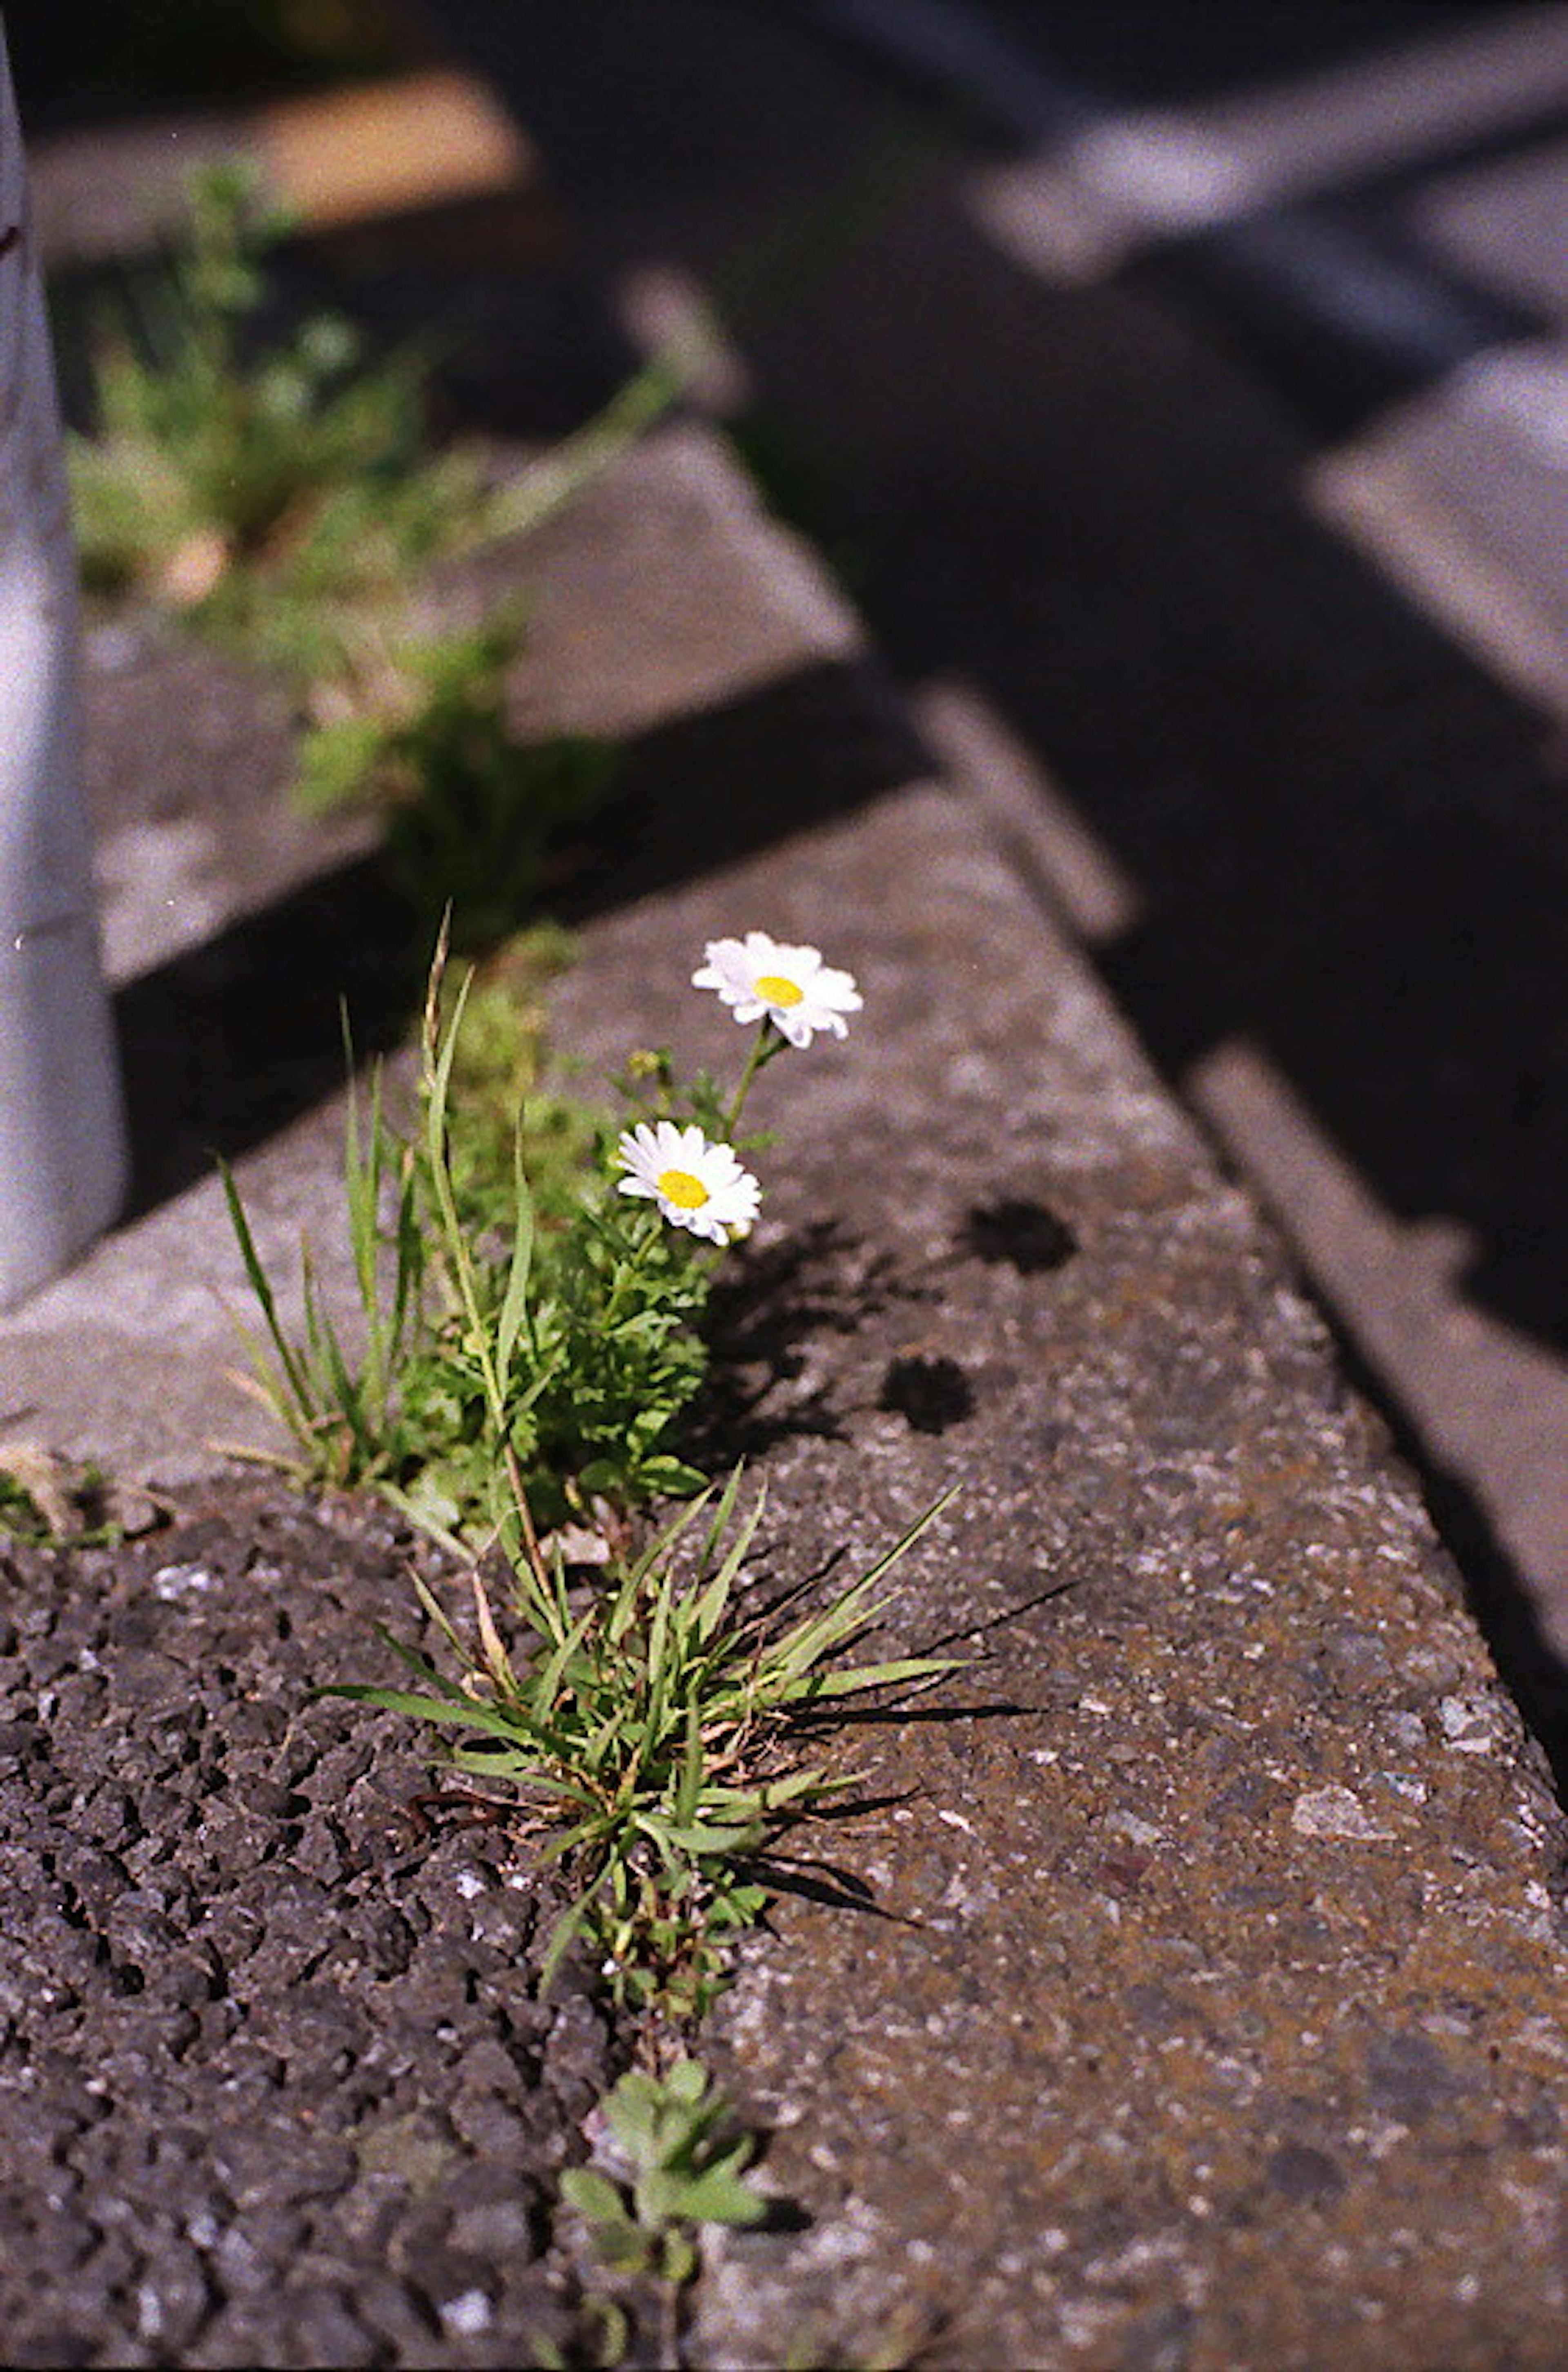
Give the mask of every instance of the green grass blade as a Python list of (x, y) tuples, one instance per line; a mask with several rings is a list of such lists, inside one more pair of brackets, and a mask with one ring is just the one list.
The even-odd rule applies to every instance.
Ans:
[[(736, 1581), (765, 1510), (766, 1494), (762, 1490), (749, 1515), (742, 1520), (722, 1564), (698, 1598), (696, 1614), (697, 1635), (705, 1644), (712, 1638), (725, 1614)], [(738, 1468), (730, 1487), (726, 1489), (725, 1506), (733, 1509), (735, 1487), (738, 1484), (739, 1471)]]
[(701, 1855), (733, 1855), (754, 1849), (763, 1842), (765, 1831), (761, 1821), (724, 1824), (695, 1820), (681, 1827), (663, 1814), (645, 1812), (638, 1816), (637, 1827), (665, 1852), (678, 1852), (691, 1858)]
[(514, 1238), (506, 1287), (496, 1323), (495, 1352), (496, 1368), (504, 1384), (510, 1375), (514, 1351), (527, 1311), (535, 1225), (533, 1204), (524, 1172), (522, 1138), (520, 1129), (514, 1139)]
[(802, 1675), (822, 1660), (830, 1651), (866, 1629), (884, 1610), (887, 1600), (867, 1601), (875, 1576), (867, 1575), (820, 1614), (805, 1618), (781, 1639), (769, 1644), (759, 1659), (758, 1679), (771, 1688)]
[(549, 1743), (549, 1732), (534, 1723), (521, 1707), (504, 1713), (465, 1696), (457, 1701), (364, 1684), (337, 1682), (327, 1684), (321, 1692), (372, 1703), (380, 1709), (403, 1714), (421, 1720), (465, 1727), (516, 1745), (520, 1741)]
[(857, 1587), (876, 1582), (891, 1568), (923, 1534), (958, 1494), (959, 1485), (954, 1485), (939, 1496), (867, 1570)]
[(684, 1827), (694, 1819), (703, 1790), (702, 1785), (705, 1764), (699, 1704), (694, 1700), (688, 1704), (685, 1738), (679, 1775), (675, 1805), (675, 1819), (678, 1826)]
[(250, 1288), (261, 1311), (269, 1336), (302, 1420), (308, 1424), (318, 1413), (293, 1349), (282, 1329), (273, 1291), (255, 1243), (232, 1170), (221, 1158), (217, 1166), (228, 1212)]
[(590, 1605), (576, 1623), (571, 1627), (541, 1668), (530, 1689), (531, 1701), (541, 1717), (552, 1708), (570, 1661), (578, 1651), (596, 1618), (597, 1609)]
[[(427, 1086), (425, 1125), (427, 1156), (439, 1190), (445, 1181), (444, 1205), (450, 1197), (450, 1185), (447, 1164), (447, 1121), (451, 1077), (463, 1017), (474, 980), (471, 968), (459, 983), (450, 1017), (444, 1031), (426, 1047)], [(436, 1028), (433, 1008), (430, 1029)]]
[(812, 1700), (835, 1698), (886, 1686), (905, 1686), (917, 1681), (935, 1680), (962, 1666), (964, 1659), (953, 1657), (908, 1657), (842, 1670), (812, 1673), (803, 1679), (801, 1685), (810, 1691)]
[[(706, 1570), (716, 1554), (732, 1519), (744, 1472), (744, 1461), (738, 1461), (731, 1471), (718, 1500), (703, 1543), (699, 1561), (701, 1569)], [(758, 1514), (765, 1498), (765, 1485), (759, 1490)]]

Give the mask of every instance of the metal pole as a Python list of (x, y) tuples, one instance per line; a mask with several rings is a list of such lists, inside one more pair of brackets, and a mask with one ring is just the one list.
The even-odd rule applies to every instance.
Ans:
[(126, 1155), (118, 1063), (99, 953), (81, 764), (76, 570), (58, 409), (41, 282), (31, 246), (24, 160), (2, 21), (0, 25), (0, 1309), (13, 1306), (77, 1257), (115, 1215), (124, 1194)]

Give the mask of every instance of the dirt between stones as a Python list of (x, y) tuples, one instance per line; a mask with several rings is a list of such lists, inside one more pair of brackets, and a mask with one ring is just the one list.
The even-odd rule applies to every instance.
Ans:
[(395, 1669), (373, 1625), (405, 1629), (412, 1540), (377, 1505), (296, 1500), (278, 1482), (244, 1477), (192, 1495), (173, 1524), (114, 1552), (0, 1552), (0, 1918), (8, 1945), (0, 1976), (0, 2345), (13, 2365), (520, 2364), (569, 2333), (576, 2277), (551, 2227), (555, 2169), (582, 2150), (580, 2122), (612, 2078), (607, 2023), (569, 1966), (545, 2005), (534, 1994), (554, 1898), (492, 1833), (422, 1830), (410, 1802), (431, 1785), (430, 1762), (407, 1725), (309, 1692), (331, 1678), (387, 1678)]

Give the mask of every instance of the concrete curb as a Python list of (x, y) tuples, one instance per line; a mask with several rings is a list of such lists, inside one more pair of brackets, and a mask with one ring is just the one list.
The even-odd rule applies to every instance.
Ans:
[[(685, 425), (654, 440), (516, 560), (542, 598), (524, 707), (535, 717), (631, 733), (630, 808), (578, 893), (586, 951), (560, 997), (562, 1040), (591, 1059), (667, 1038), (690, 1061), (727, 1053), (732, 1025), (686, 984), (705, 937), (755, 924), (813, 940), (859, 974), (867, 1006), (854, 1035), (766, 1075), (768, 1215), (730, 1307), (738, 1405), (774, 1505), (771, 1567), (788, 1578), (875, 1551), (949, 1483), (962, 1492), (899, 1581), (887, 1628), (907, 1646), (956, 1636), (975, 1665), (929, 1703), (844, 1738), (875, 1810), (802, 1846), (876, 1889), (865, 1913), (792, 1899), (745, 1961), (713, 2035), (747, 2110), (774, 2129), (767, 2178), (811, 2215), (809, 2230), (732, 2241), (701, 2287), (696, 2345), (713, 2365), (854, 2360), (924, 2343), (944, 2365), (1170, 2366), (1542, 2366), (1561, 2360), (1564, 1960), (1551, 1900), (1561, 1825), (1408, 1478), (1392, 1464), (1250, 1203), (1225, 1182), (957, 780), (924, 779), (843, 605), (759, 508), (716, 439)], [(236, 1276), (205, 1183), (145, 1217), (0, 1331), (6, 1385), (47, 1438), (155, 1467), (185, 1457), (229, 1353), (207, 1280)], [(332, 1109), (314, 1105), (243, 1164), (270, 1249), (335, 1201)]]
[(1559, 2349), (1562, 1948), (1552, 1901), (1562, 1824), (1423, 1510), (1249, 1200), (1225, 1182), (957, 777), (909, 785), (600, 918), (560, 1005), (568, 1041), (613, 1056), (635, 1011), (640, 1036), (718, 1059), (726, 1025), (692, 1006), (686, 965), (709, 936), (754, 924), (818, 941), (858, 972), (867, 1006), (851, 1041), (775, 1067), (763, 1084), (782, 1134), (756, 1260), (781, 1275), (830, 1229), (818, 1273), (779, 1291), (811, 1308), (791, 1360), (757, 1366), (751, 1411), (787, 1571), (866, 1557), (949, 1484), (961, 1494), (900, 1585), (891, 1627), (903, 1649), (958, 1635), (980, 1660), (933, 1705), (843, 1744), (878, 1811), (814, 1841), (824, 1859), (874, 1881), (874, 1913), (789, 1900), (716, 2018), (728, 2076), (773, 2135), (769, 2178), (812, 2215), (808, 2236), (736, 2238), (701, 2296), (700, 2349), (713, 2365), (873, 2359), (879, 2346), (925, 2343), (942, 2364), (1262, 2366), (1551, 2363)]

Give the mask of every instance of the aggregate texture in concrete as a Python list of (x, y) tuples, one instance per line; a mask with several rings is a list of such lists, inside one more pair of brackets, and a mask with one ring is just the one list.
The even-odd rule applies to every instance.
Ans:
[[(1248, 1196), (1226, 1180), (955, 779), (924, 768), (839, 598), (759, 510), (715, 437), (685, 425), (649, 445), (526, 555), (544, 601), (525, 708), (629, 736), (623, 803), (564, 890), (584, 946), (557, 1005), (561, 1041), (590, 1062), (667, 1041), (684, 1061), (736, 1059), (738, 1033), (689, 979), (708, 938), (754, 926), (814, 942), (857, 974), (866, 1002), (845, 1045), (822, 1041), (762, 1076), (764, 1218), (724, 1294), (714, 1448), (746, 1451), (771, 1495), (760, 1584), (842, 1579), (949, 1488), (958, 1494), (891, 1581), (885, 1636), (968, 1659), (939, 1691), (823, 1740), (858, 1780), (855, 1813), (801, 1838), (770, 1934), (749, 1945), (709, 2040), (746, 2112), (772, 2132), (765, 2177), (807, 2220), (718, 2250), (696, 2296), (689, 2352), (712, 2366), (887, 2360), (1119, 2367), (1541, 2367), (1562, 2362), (1565, 1954), (1555, 1901), (1562, 1825), (1424, 1514)], [(605, 2062), (593, 2027), (530, 2004), (515, 1870), (443, 1845), (423, 1856), (385, 1842), (383, 1802), (409, 1784), (407, 1736), (301, 1693), (399, 1574), (401, 1541), (344, 1549), (356, 1580), (303, 1597), (287, 1577), (301, 1524), (219, 1480), (182, 1485), (250, 1535), (8, 1570), (8, 1931), (28, 1942), (6, 1994), (11, 2305), (35, 2362), (512, 2363), (554, 2295), (526, 2252), (546, 2241), (548, 2168)], [(140, 1219), (0, 1336), (8, 1383), (107, 1457), (184, 1455), (223, 1362), (195, 1284), (220, 1258), (210, 1185), (195, 1184)], [(297, 1122), (247, 1163), (270, 1244), (332, 1204), (331, 1118), (299, 1076)], [(323, 935), (305, 967), (329, 994), (340, 945)], [(274, 1758), (257, 1795), (251, 1734)]]
[[(1548, 2366), (1561, 2355), (1564, 1951), (1554, 1900), (1561, 1824), (1420, 1507), (1244, 1196), (1225, 1182), (949, 789), (929, 786), (687, 895), (691, 944), (730, 921), (830, 938), (867, 991), (853, 1044), (768, 1083), (781, 1135), (774, 1226), (831, 1227), (868, 1293), (769, 1399), (786, 1432), (765, 1463), (790, 1561), (853, 1567), (943, 1490), (958, 1492), (899, 1588), (891, 1629), (900, 1650), (952, 1643), (975, 1661), (929, 1703), (848, 1736), (840, 1750), (876, 1810), (823, 1835), (817, 1851), (875, 1886), (864, 1914), (789, 1900), (716, 2017), (726, 2066), (774, 2136), (769, 2175), (813, 2217), (806, 2238), (735, 2239), (703, 2293), (700, 2331), (714, 2364), (767, 2363), (787, 2330), (825, 2361), (866, 2360), (891, 2340), (956, 2366)], [(653, 968), (679, 907), (610, 923), (597, 950), (629, 983)]]

